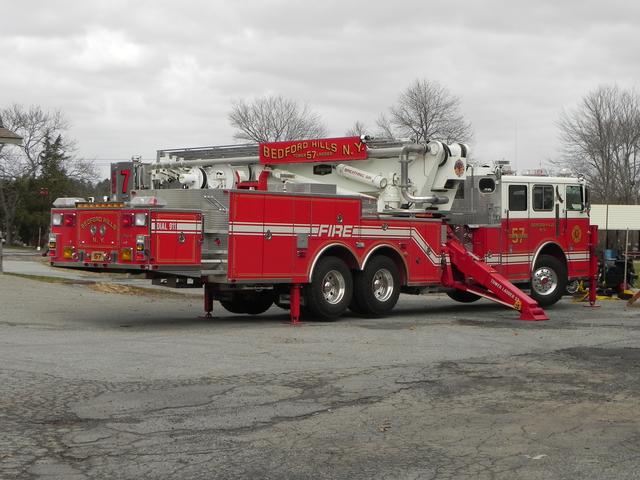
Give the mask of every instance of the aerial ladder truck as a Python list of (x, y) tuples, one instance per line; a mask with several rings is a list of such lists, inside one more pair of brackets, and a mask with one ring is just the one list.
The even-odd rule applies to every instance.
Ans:
[(204, 287), (204, 310), (211, 315), (214, 299), (232, 313), (260, 314), (275, 304), (289, 309), (292, 322), (297, 322), (301, 314), (311, 319), (334, 320), (349, 310), (361, 315), (380, 316), (391, 312), (401, 293), (445, 292), (456, 301), (468, 303), (483, 297), (518, 311), (521, 320), (547, 320), (543, 307), (556, 303), (574, 282), (594, 276), (596, 229), (589, 225), (587, 187), (582, 177), (507, 176), (500, 168), (471, 165), (467, 145), (431, 141), (423, 145), (399, 140), (377, 140), (363, 136), (168, 150), (159, 150), (156, 162), (117, 162), (111, 168), (112, 195), (105, 202), (63, 197), (53, 202), (49, 257), (52, 266), (107, 271), (142, 271), (158, 285)]

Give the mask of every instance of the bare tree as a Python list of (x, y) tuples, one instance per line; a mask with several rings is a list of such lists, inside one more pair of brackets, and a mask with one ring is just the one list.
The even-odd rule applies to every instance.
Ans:
[[(0, 176), (36, 176), (39, 172), (42, 154), (47, 137), (54, 138), (68, 130), (69, 126), (67, 121), (59, 110), (45, 111), (39, 106), (32, 106), (28, 108), (15, 104), (8, 108), (0, 109), (0, 117), (6, 127), (20, 134), (23, 138), (22, 145), (18, 146), (5, 146), (5, 150), (0, 150)], [(63, 134), (63, 143), (61, 147), (66, 153), (65, 161), (62, 165), (70, 178), (81, 180), (95, 180), (95, 169), (92, 163), (73, 155), (75, 148), (75, 141)]]
[(40, 106), (32, 106), (27, 109), (19, 105), (15, 104), (10, 107), (0, 110), (0, 116), (4, 125), (8, 128), (20, 134), (23, 138), (22, 145), (13, 148), (18, 151), (13, 153), (11, 162), (3, 162), (3, 167), (8, 168), (10, 173), (35, 175), (39, 165), (39, 158), (43, 148), (44, 140), (47, 135), (55, 135), (68, 129), (68, 124), (59, 111), (45, 112)]
[(562, 112), (558, 125), (564, 152), (562, 163), (573, 171), (586, 174), (594, 200), (610, 203), (634, 203), (638, 200), (640, 176), (640, 97), (635, 90), (623, 90), (616, 86), (601, 86), (585, 96), (574, 110)]
[[(33, 106), (26, 108), (19, 105), (14, 105), (0, 110), (0, 117), (5, 127), (17, 133), (23, 137), (22, 145), (0, 145), (0, 213), (7, 242), (11, 243), (16, 212), (21, 201), (21, 196), (25, 193), (21, 190), (22, 180), (38, 177), (41, 169), (42, 154), (47, 138), (57, 137), (68, 129), (68, 124), (60, 111), (44, 111), (40, 106)], [(77, 158), (71, 154), (64, 157), (63, 167), (68, 177), (80, 180), (95, 180), (95, 169), (91, 163)], [(64, 140), (62, 147), (65, 152), (72, 153), (74, 148), (74, 141)]]
[(244, 140), (259, 142), (264, 142), (326, 137), (326, 129), (322, 123), (319, 115), (311, 110), (309, 106), (279, 95), (259, 97), (250, 102), (243, 100), (235, 101), (228, 116), (231, 125), (237, 129), (234, 138)]
[(367, 129), (366, 125), (362, 122), (358, 120), (354, 124), (350, 129), (348, 129), (345, 133), (346, 136), (359, 136), (366, 135), (367, 133)]
[(391, 133), (395, 136), (408, 137), (419, 143), (423, 143), (429, 140), (442, 140), (446, 142), (466, 142), (472, 139), (472, 128), (470, 123), (466, 121), (460, 111), (460, 99), (452, 94), (437, 82), (424, 79), (417, 79), (400, 94), (397, 104), (390, 108), (390, 119), (383, 115), (377, 120), (378, 127), (386, 134)]
[(402, 135), (394, 131), (394, 127), (393, 126), (390, 118), (382, 112), (376, 121), (376, 124), (378, 128), (378, 132), (376, 134), (377, 137), (388, 138), (394, 138), (398, 137)]

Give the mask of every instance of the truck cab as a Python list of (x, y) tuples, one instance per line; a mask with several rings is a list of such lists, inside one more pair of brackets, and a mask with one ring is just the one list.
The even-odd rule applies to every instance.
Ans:
[(459, 190), (448, 219), (470, 250), (513, 282), (531, 288), (532, 296), (543, 305), (555, 303), (564, 293), (568, 282), (587, 277), (589, 273), (589, 227), (588, 192), (584, 178), (540, 175), (540, 170), (533, 175), (502, 174), (501, 170), (485, 166), (470, 170), (464, 188)]

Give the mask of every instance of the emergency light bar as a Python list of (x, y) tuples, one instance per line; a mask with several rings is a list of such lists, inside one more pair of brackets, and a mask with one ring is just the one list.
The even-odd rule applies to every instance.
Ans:
[(53, 207), (60, 208), (71, 207), (75, 207), (77, 203), (82, 202), (86, 202), (86, 199), (78, 197), (61, 197), (56, 199), (53, 203)]
[(161, 207), (166, 205), (166, 201), (158, 197), (154, 196), (136, 196), (129, 202), (131, 207), (136, 206), (138, 207), (143, 206), (154, 206)]
[(548, 170), (544, 168), (540, 168), (536, 169), (531, 169), (525, 170), (522, 172), (522, 176), (539, 176), (543, 177), (550, 176)]

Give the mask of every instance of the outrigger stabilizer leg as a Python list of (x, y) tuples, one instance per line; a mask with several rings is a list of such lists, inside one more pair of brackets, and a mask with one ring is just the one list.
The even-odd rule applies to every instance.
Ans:
[(300, 303), (301, 289), (301, 285), (293, 284), (290, 290), (290, 319), (291, 325), (298, 325), (300, 322), (299, 318), (300, 316)]
[[(589, 289), (588, 293), (589, 305), (591, 307), (599, 307), (596, 305), (597, 293), (598, 262), (596, 247), (598, 240), (598, 225), (591, 225), (589, 229)], [(634, 300), (629, 300), (628, 305), (632, 304)]]
[(213, 318), (211, 313), (213, 309), (213, 286), (205, 282), (204, 287), (204, 306), (205, 314), (202, 318)]
[[(467, 250), (462, 243), (452, 236), (447, 241), (444, 247), (444, 253), (448, 255), (450, 262), (446, 262), (442, 278), (443, 285), (472, 293), (514, 309), (520, 312), (520, 320), (533, 321), (549, 320), (547, 316), (538, 303), (510, 282), (493, 268), (481, 260), (475, 255)], [(464, 279), (472, 279), (472, 283), (466, 283)], [(459, 272), (459, 276), (454, 274), (454, 267)]]

